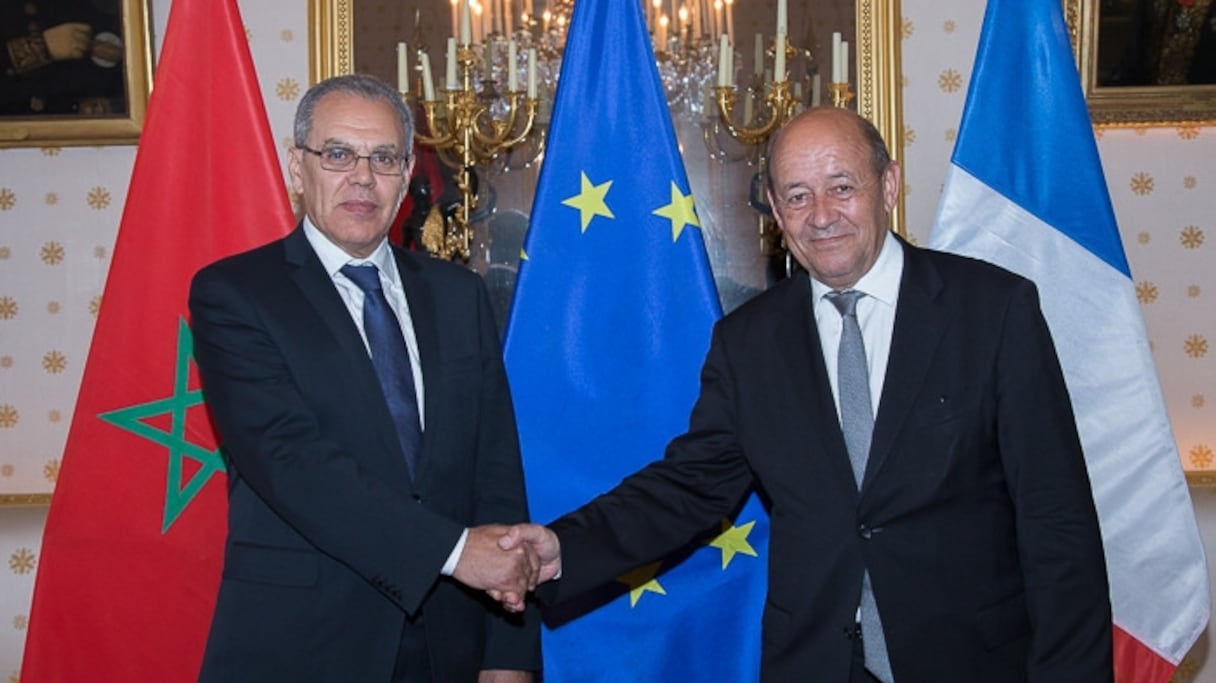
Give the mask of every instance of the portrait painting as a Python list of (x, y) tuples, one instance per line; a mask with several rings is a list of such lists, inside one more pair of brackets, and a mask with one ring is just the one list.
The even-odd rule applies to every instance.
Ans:
[(0, 0), (0, 33), (5, 47), (0, 54), (0, 146), (42, 146), (132, 144), (137, 141), (145, 113), (151, 73), (146, 2), (139, 0)]

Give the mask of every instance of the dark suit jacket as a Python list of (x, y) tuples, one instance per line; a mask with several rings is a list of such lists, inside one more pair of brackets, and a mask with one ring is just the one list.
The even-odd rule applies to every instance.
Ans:
[(905, 261), (889, 362), (861, 493), (854, 484), (813, 316), (810, 282), (804, 272), (776, 286), (723, 319), (715, 328), (689, 430), (670, 444), (665, 458), (625, 480), (619, 487), (551, 525), (561, 540), (564, 574), (551, 593), (558, 601), (656, 558), (713, 525), (756, 483), (771, 505), (769, 585), (762, 626), (762, 678), (767, 681), (848, 681), (852, 644), (847, 635), (855, 619), (864, 568), (871, 576), (897, 683), (1053, 681), (1093, 683), (1112, 680), (1111, 619), (1102, 545), (1088, 478), (1062, 373), (1032, 283), (987, 263), (904, 245)]
[(406, 619), (423, 617), (435, 681), (473, 681), (481, 668), (536, 669), (540, 666), (538, 621), (512, 619), (481, 595), (439, 574), (464, 525), (525, 520), (527, 515), (515, 422), (494, 321), (481, 278), (461, 267), (393, 249), (418, 340), (425, 391), (425, 435), (416, 482), (411, 482), (369, 355), (352, 319), (300, 227), (286, 238), (208, 266), (194, 277), (190, 298), (195, 353), (207, 401), (229, 462), (229, 524), (224, 573), (200, 679), (218, 681), (389, 681)]

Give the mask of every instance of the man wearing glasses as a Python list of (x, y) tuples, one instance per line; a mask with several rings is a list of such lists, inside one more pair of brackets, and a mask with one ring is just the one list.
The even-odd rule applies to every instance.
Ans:
[(462, 267), (398, 250), (385, 239), (410, 181), (413, 134), (411, 117), (397, 92), (371, 76), (342, 76), (319, 83), (303, 96), (296, 115), (288, 169), (305, 214), (298, 228), (281, 240), (205, 267), (194, 278), (190, 298), (196, 357), (203, 387), (229, 466), (229, 527), (223, 576), (200, 681), (529, 681), (540, 664), (538, 621), (532, 613), (509, 615), (483, 599), (482, 589), (525, 591), (535, 584), (539, 567), (532, 550), (504, 551), (495, 544), (504, 527), (478, 526), (528, 519), (514, 418), (490, 301), (479, 277)]

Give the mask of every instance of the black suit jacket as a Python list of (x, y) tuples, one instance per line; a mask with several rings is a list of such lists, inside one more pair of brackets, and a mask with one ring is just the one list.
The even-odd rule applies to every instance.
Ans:
[(648, 562), (717, 523), (755, 483), (771, 505), (769, 585), (762, 626), (762, 679), (847, 682), (852, 648), (848, 635), (855, 620), (863, 572), (869, 569), (895, 676), (899, 683), (1052, 681), (1093, 683), (1112, 680), (1111, 619), (1102, 545), (1088, 479), (1064, 381), (1033, 283), (986, 263), (904, 245), (904, 267), (887, 372), (876, 418), (872, 449), (860, 493), (854, 483), (814, 320), (809, 279), (799, 274), (744, 305), (716, 325), (688, 432), (670, 443), (665, 458), (627, 479), (617, 488), (553, 524), (562, 545), (563, 577), (552, 590), (557, 601)]
[(286, 238), (208, 266), (195, 275), (190, 296), (195, 353), (205, 393), (229, 466), (229, 524), (224, 573), (200, 679), (219, 681), (389, 681), (406, 619), (423, 619), (435, 681), (472, 681), (482, 668), (535, 669), (540, 667), (538, 621), (509, 617), (483, 596), (439, 574), (465, 525), (526, 520), (527, 513), (514, 417), (494, 320), (481, 278), (461, 267), (393, 249), (418, 340), (425, 391), (425, 434), (415, 482), (410, 480), (390, 416), (364, 344), (333, 283), (299, 227)]

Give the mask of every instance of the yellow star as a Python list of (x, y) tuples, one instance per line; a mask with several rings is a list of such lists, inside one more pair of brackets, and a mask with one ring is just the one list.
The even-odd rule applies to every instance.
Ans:
[(691, 193), (686, 196), (681, 193), (676, 183), (672, 181), (671, 188), (671, 203), (655, 210), (653, 214), (669, 219), (672, 226), (673, 243), (677, 241), (686, 224), (700, 228), (700, 224), (694, 209), (694, 201)]
[(741, 526), (732, 526), (729, 521), (724, 519), (722, 523), (723, 532), (707, 544), (722, 550), (722, 569), (726, 569), (736, 554), (741, 553), (752, 556), (757, 557), (757, 553), (747, 540), (748, 535), (754, 526), (755, 520)]
[(598, 215), (614, 219), (614, 215), (605, 203), (605, 197), (611, 186), (613, 181), (607, 181), (599, 185), (592, 185), (585, 172), (581, 172), (581, 186), (579, 194), (563, 200), (563, 204), (579, 210), (581, 222), (581, 231), (585, 232), (593, 217)]
[(662, 562), (656, 562), (638, 568), (618, 577), (617, 581), (630, 587), (630, 604), (631, 608), (635, 606), (645, 592), (654, 592), (661, 595), (666, 595), (666, 591), (655, 577)]

